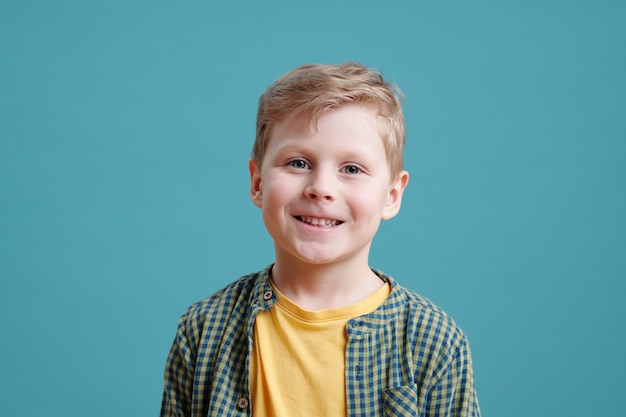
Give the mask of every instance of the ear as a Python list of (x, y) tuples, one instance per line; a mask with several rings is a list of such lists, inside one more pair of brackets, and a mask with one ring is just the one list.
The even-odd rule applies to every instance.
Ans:
[(409, 175), (407, 171), (401, 171), (391, 185), (390, 188), (386, 203), (383, 209), (382, 218), (384, 220), (388, 220), (396, 216), (399, 211), (400, 210), (403, 192), (408, 183)]
[(262, 192), (261, 169), (253, 159), (249, 159), (250, 184), (250, 194), (252, 202), (258, 207), (261, 208), (263, 199)]

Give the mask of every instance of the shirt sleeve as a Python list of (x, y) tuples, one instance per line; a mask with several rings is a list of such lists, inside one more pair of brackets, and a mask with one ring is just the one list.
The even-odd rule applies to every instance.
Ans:
[(426, 406), (426, 415), (429, 417), (480, 417), (480, 409), (474, 384), (473, 369), (470, 350), (467, 340), (465, 337), (457, 349), (449, 365), (442, 375), (440, 380), (433, 388), (429, 394)]
[(189, 337), (187, 327), (189, 312), (188, 310), (179, 320), (177, 334), (169, 353), (164, 374), (164, 385), (160, 417), (189, 417), (191, 414), (191, 406), (193, 387), (194, 363), (195, 363), (193, 350), (189, 342)]

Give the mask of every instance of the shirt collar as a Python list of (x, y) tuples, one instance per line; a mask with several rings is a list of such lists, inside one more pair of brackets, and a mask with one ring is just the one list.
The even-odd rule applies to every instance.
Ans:
[[(395, 280), (378, 270), (372, 269), (383, 281), (389, 283), (391, 290), (389, 297), (374, 311), (365, 315), (354, 318), (349, 321), (346, 327), (346, 331), (349, 337), (354, 336), (358, 338), (362, 335), (373, 332), (382, 327), (386, 327), (396, 314), (399, 308), (406, 303), (406, 295), (401, 286), (398, 285)], [(251, 318), (254, 318), (258, 312), (268, 310), (276, 304), (277, 297), (271, 285), (269, 277), (273, 264), (269, 264), (264, 270), (260, 271), (255, 282), (250, 299), (250, 308)]]
[(380, 305), (377, 309), (370, 313), (353, 319), (347, 323), (346, 330), (348, 337), (355, 337), (358, 339), (369, 333), (375, 332), (382, 327), (386, 327), (393, 319), (397, 314), (398, 310), (407, 302), (406, 294), (398, 284), (390, 276), (386, 275), (380, 271), (372, 269), (381, 279), (389, 283), (391, 290), (390, 294), (383, 304)]

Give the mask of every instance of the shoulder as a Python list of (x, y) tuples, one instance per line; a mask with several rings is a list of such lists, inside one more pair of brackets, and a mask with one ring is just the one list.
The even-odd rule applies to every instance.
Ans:
[(395, 347), (402, 352), (412, 365), (414, 380), (431, 387), (438, 383), (449, 369), (453, 369), (458, 363), (466, 361), (469, 350), (467, 338), (455, 321), (441, 308), (427, 298), (398, 284), (387, 276), (392, 288), (388, 302), (395, 306), (393, 317), (390, 321), (397, 332), (399, 337)]
[(259, 283), (267, 274), (268, 268), (261, 271), (245, 275), (237, 279), (225, 287), (203, 299), (194, 303), (187, 308), (179, 320), (179, 327), (184, 327), (190, 330), (193, 329), (197, 331), (207, 327), (221, 327), (228, 323), (232, 323), (233, 320), (241, 320), (245, 319), (253, 293), (258, 290)]
[(446, 351), (452, 353), (463, 347), (466, 342), (466, 337), (462, 330), (451, 316), (429, 299), (418, 293), (399, 284), (390, 277), (383, 274), (390, 284), (392, 289), (389, 300), (396, 304), (396, 320), (402, 322), (408, 337), (416, 342), (413, 346), (428, 347), (442, 352)]

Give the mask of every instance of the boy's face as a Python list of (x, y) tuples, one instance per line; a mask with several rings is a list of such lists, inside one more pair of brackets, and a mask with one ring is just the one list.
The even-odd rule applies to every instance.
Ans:
[(403, 191), (408, 181), (408, 175), (404, 170), (397, 178), (391, 179), (384, 144), (380, 136), (374, 109), (359, 105), (345, 105), (323, 114), (314, 130), (306, 120), (288, 118), (276, 126), (269, 141), (264, 158), (260, 166), (251, 161), (250, 165), (252, 202), (261, 208), (264, 222), (275, 243), (277, 261), (282, 259), (313, 264), (325, 264), (355, 260), (367, 263), (370, 246), (381, 220), (394, 217), (399, 210)]

